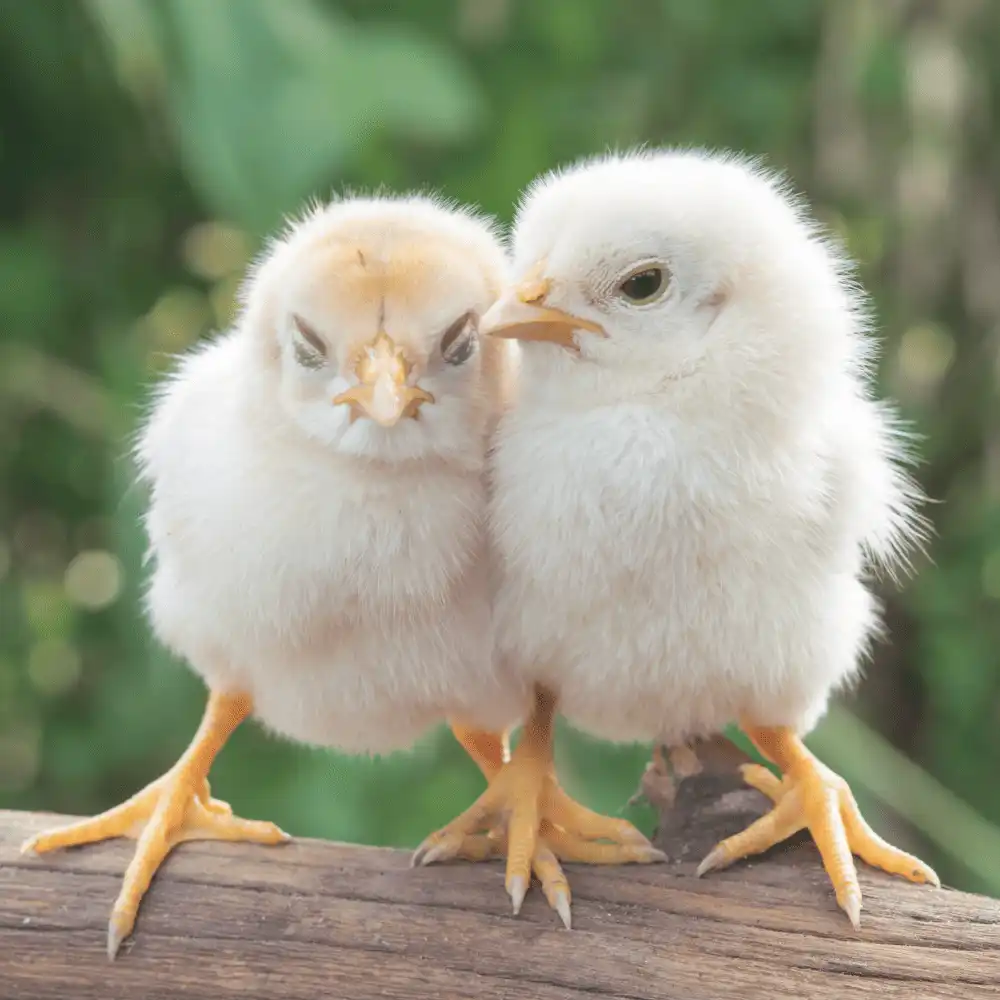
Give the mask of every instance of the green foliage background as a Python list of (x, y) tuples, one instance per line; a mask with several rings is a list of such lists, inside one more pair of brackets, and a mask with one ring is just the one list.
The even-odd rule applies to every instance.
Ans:
[[(925, 855), (951, 884), (1000, 894), (1000, 217), (997, 212), (1000, 171), (1000, 6), (985, 0), (631, 0), (341, 0), (0, 0), (0, 805), (88, 813), (112, 805), (168, 767), (193, 733), (204, 697), (197, 682), (153, 644), (141, 617), (142, 498), (130, 484), (129, 435), (166, 357), (230, 320), (236, 281), (267, 231), (311, 196), (349, 187), (436, 188), (509, 219), (518, 191), (539, 172), (577, 156), (641, 142), (730, 146), (760, 154), (787, 171), (859, 259), (887, 338), (883, 382), (924, 436), (922, 479), (935, 499), (932, 557), (901, 593), (887, 593), (891, 634), (861, 687), (819, 727), (812, 744), (855, 785), (863, 806), (883, 833)], [(410, 846), (469, 802), (481, 782), (445, 732), (431, 734), (415, 751), (380, 760), (355, 760), (283, 744), (244, 726), (215, 767), (213, 787), (243, 815), (272, 819), (295, 834)], [(567, 785), (594, 806), (650, 823), (650, 816), (628, 805), (650, 748), (610, 747), (564, 732), (558, 751)]]

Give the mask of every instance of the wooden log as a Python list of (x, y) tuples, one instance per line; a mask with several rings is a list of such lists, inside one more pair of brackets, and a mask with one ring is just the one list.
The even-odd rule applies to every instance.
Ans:
[(566, 932), (535, 890), (518, 918), (511, 916), (499, 863), (450, 865), (411, 870), (404, 852), (306, 840), (275, 848), (215, 843), (185, 843), (169, 857), (143, 903), (136, 932), (112, 965), (103, 952), (106, 923), (133, 845), (120, 841), (33, 857), (19, 856), (24, 838), (66, 817), (0, 811), (0, 997), (4, 1000), (217, 1000), (431, 998), (531, 1000), (713, 1000), (720, 997), (837, 1000), (860, 997), (972, 999), (1000, 997), (1000, 901), (907, 883), (864, 868), (861, 875), (865, 901), (862, 930), (856, 934), (836, 905), (814, 849), (806, 843), (698, 880), (694, 864), (716, 840), (738, 829), (766, 807), (760, 795), (742, 788), (728, 763), (720, 769), (684, 754), (662, 758), (646, 773), (645, 791), (665, 807), (659, 844), (676, 860), (664, 865), (598, 869), (570, 866), (575, 929)]

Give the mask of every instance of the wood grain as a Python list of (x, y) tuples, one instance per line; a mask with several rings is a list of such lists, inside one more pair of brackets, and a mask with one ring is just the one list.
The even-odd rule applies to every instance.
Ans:
[[(605, 869), (572, 868), (574, 930), (564, 931), (537, 891), (530, 894), (520, 918), (511, 917), (499, 863), (409, 869), (406, 853), (306, 840), (275, 848), (217, 843), (185, 844), (169, 857), (143, 904), (136, 932), (113, 965), (103, 954), (106, 923), (132, 845), (117, 841), (40, 857), (20, 857), (20, 842), (62, 817), (0, 811), (0, 999), (5, 1000), (157, 1000), (251, 998), (258, 1000), (485, 998), (528, 1000), (707, 1000), (721, 997), (835, 1000), (862, 997), (971, 999), (1000, 997), (1000, 902), (953, 891), (918, 887), (864, 869), (864, 927), (856, 935), (838, 910), (812, 847), (803, 845), (704, 879), (694, 879), (692, 854), (762, 808), (755, 794), (721, 786), (719, 775), (704, 773), (676, 784), (660, 844), (682, 860), (667, 865)], [(683, 821), (686, 799), (697, 803), (702, 823)], [(716, 796), (706, 802), (707, 781)]]

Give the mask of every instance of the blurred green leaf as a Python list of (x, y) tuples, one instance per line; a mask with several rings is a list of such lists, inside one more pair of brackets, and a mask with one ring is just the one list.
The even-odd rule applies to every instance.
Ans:
[(365, 107), (355, 118), (364, 133), (366, 125), (381, 121), (386, 131), (430, 143), (451, 143), (466, 138), (481, 124), (485, 108), (478, 82), (465, 65), (446, 48), (403, 26), (372, 27), (358, 32), (353, 44), (359, 45), (357, 75), (354, 86), (365, 95), (361, 102)]
[[(154, 13), (168, 84), (169, 107), (191, 179), (215, 210), (260, 233), (272, 228), (281, 217), (345, 169), (375, 135), (385, 132), (428, 142), (448, 142), (464, 137), (478, 123), (482, 108), (475, 81), (454, 54), (405, 26), (359, 27), (308, 0), (283, 0), (279, 3), (206, 3), (201, 0), (159, 0), (146, 11)], [(102, 25), (116, 37), (119, 49), (132, 43), (137, 11), (118, 21), (116, 0), (102, 0)], [(148, 27), (155, 19), (143, 18), (142, 43), (148, 42)]]

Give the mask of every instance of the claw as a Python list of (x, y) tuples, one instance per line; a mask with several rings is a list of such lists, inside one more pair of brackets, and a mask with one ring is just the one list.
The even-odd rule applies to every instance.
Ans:
[(555, 898), (554, 901), (550, 901), (553, 909), (555, 909), (563, 924), (567, 930), (571, 929), (571, 904), (568, 894), (563, 890), (559, 890), (554, 894)]
[(480, 861), (507, 854), (506, 885), (515, 915), (520, 912), (533, 874), (538, 880), (550, 904), (566, 927), (571, 927), (570, 891), (559, 861), (574, 861), (595, 864), (647, 863), (666, 859), (637, 828), (624, 819), (603, 816), (575, 801), (559, 787), (552, 758), (552, 738), (556, 701), (554, 694), (536, 685), (534, 710), (524, 726), (522, 738), (513, 754), (507, 755), (505, 738), (453, 723), (453, 733), (487, 777), (490, 786), (468, 810), (430, 837), (416, 850), (410, 865), (426, 864), (449, 857)]
[(186, 841), (207, 839), (275, 844), (287, 841), (291, 838), (272, 824), (235, 818), (229, 805), (211, 797), (207, 774), (213, 759), (232, 732), (252, 711), (252, 700), (246, 695), (211, 692), (202, 723), (187, 750), (172, 769), (125, 802), (93, 818), (78, 821), (65, 827), (39, 834), (24, 842), (22, 854), (39, 853), (121, 837), (136, 839), (138, 845), (127, 870), (109, 922), (106, 946), (108, 957), (113, 960), (134, 926), (140, 903), (160, 865), (175, 846)]
[(860, 931), (860, 921), (862, 905), (861, 895), (852, 893), (845, 899), (841, 905), (842, 908), (847, 915), (855, 931)]
[(415, 851), (410, 863), (410, 867), (421, 866), (427, 866), (437, 861), (447, 859), (453, 856), (453, 852), (449, 844), (445, 843), (440, 843), (435, 845), (422, 846)]
[(513, 915), (519, 915), (528, 887), (528, 881), (522, 876), (512, 876), (506, 887), (512, 902)]
[(701, 877), (709, 872), (727, 867), (730, 862), (727, 860), (725, 850), (720, 846), (716, 846), (702, 861), (699, 865), (696, 871), (696, 877)]
[(122, 942), (129, 934), (132, 928), (130, 923), (119, 916), (115, 915), (109, 920), (107, 939), (107, 954), (109, 961), (114, 961), (118, 953)]
[(860, 927), (862, 899), (853, 855), (857, 855), (870, 864), (914, 882), (938, 883), (935, 872), (918, 859), (888, 844), (865, 822), (845, 781), (816, 759), (791, 729), (743, 726), (759, 750), (783, 771), (784, 777), (779, 780), (765, 768), (749, 764), (742, 769), (744, 779), (775, 802), (774, 808), (741, 832), (717, 845), (696, 869), (699, 876), (749, 856), (760, 854), (806, 827), (812, 835), (841, 906), (855, 930)]

